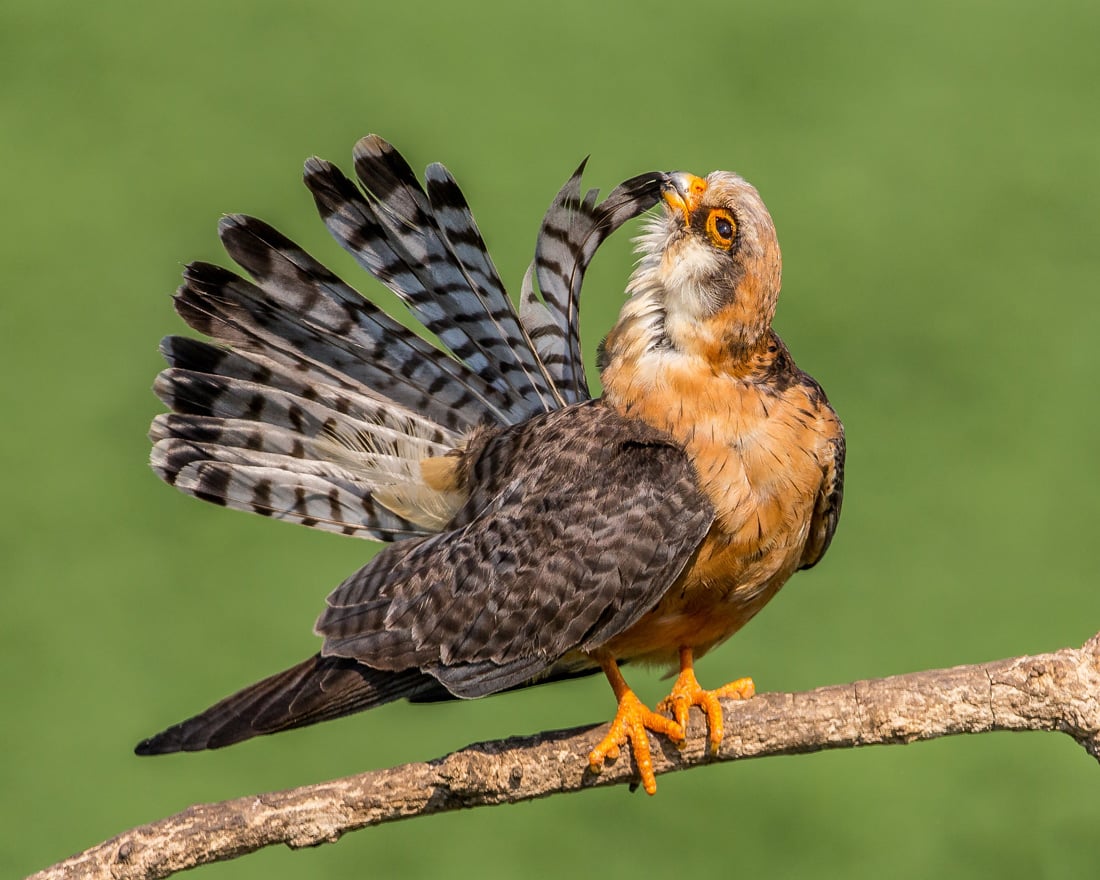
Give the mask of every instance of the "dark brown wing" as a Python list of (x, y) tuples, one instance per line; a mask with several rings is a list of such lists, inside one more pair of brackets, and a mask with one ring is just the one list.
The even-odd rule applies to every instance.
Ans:
[(843, 429), (837, 420), (837, 433), (830, 441), (828, 446), (830, 457), (825, 466), (823, 483), (816, 500), (815, 508), (811, 522), (808, 540), (801, 559), (800, 569), (812, 568), (823, 556), (830, 544), (838, 524), (843, 498), (845, 451), (845, 441)]
[(352, 660), (315, 655), (299, 664), (247, 687), (193, 717), (172, 726), (138, 744), (134, 750), (139, 756), (221, 748), (253, 737), (309, 725), (372, 708), (401, 698), (418, 699), (437, 699), (442, 688), (433, 678), (416, 670), (394, 673), (371, 670)]
[(662, 433), (622, 417), (598, 400), (564, 409), (497, 433), (470, 452), (469, 501), (456, 517), (453, 531), (387, 548), (331, 594), (316, 629), (325, 639), (323, 655), (353, 658), (374, 669), (401, 671), (414, 668), (430, 674), (457, 696), (474, 698), (535, 679), (569, 651), (593, 650), (634, 623), (659, 600), (692, 556), (711, 525), (714, 510), (696, 486), (694, 471), (683, 451)]

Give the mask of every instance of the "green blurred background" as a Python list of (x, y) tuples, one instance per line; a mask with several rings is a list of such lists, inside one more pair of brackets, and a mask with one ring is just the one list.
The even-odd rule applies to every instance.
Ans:
[[(434, 757), (472, 741), (602, 720), (613, 710), (608, 686), (595, 679), (457, 706), (398, 706), (219, 752), (142, 761), (130, 753), (136, 740), (315, 650), (310, 627), (327, 591), (366, 559), (372, 546), (213, 508), (171, 491), (147, 470), (146, 424), (160, 408), (150, 392), (160, 336), (182, 330), (168, 300), (188, 259), (224, 260), (213, 230), (221, 212), (248, 211), (269, 220), (367, 291), (379, 291), (328, 238), (298, 177), (302, 159), (315, 153), (348, 165), (353, 141), (372, 130), (394, 141), (416, 167), (443, 160), (462, 182), (504, 277), (516, 291), (544, 208), (579, 159), (592, 153), (588, 182), (603, 188), (648, 169), (738, 170), (758, 185), (776, 218), (787, 263), (777, 326), (802, 365), (821, 380), (849, 429), (848, 491), (840, 532), (824, 564), (797, 579), (748, 629), (700, 665), (708, 683), (752, 673), (763, 690), (786, 690), (1079, 645), (1100, 627), (1096, 568), (1100, 344), (1100, 7), (1094, 2), (1030, 2), (593, 4), (568, 0), (526, 11), (512, 3), (103, 3), (5, 3), (0, 10), (0, 147), (4, 233), (0, 238), (3, 401), (0, 628), (4, 689), (0, 770), (0, 876), (21, 876), (130, 827), (190, 805)], [(1004, 734), (703, 768), (662, 778), (656, 800), (620, 788), (406, 822), (354, 834), (336, 845), (293, 854), (281, 847), (200, 871), (203, 878), (501, 877), (724, 873), (768, 877), (1093, 876), (1100, 861), (1098, 768), (1068, 737)], [(586, 287), (585, 339), (589, 356), (615, 315), (632, 258), (625, 232), (600, 253)], [(663, 692), (655, 674), (631, 677), (648, 699)]]

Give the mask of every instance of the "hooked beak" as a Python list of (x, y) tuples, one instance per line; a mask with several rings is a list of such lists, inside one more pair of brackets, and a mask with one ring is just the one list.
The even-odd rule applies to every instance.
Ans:
[(685, 226), (690, 226), (691, 217), (707, 187), (707, 181), (687, 172), (675, 172), (665, 175), (661, 185), (662, 195), (667, 205), (673, 210), (682, 214)]

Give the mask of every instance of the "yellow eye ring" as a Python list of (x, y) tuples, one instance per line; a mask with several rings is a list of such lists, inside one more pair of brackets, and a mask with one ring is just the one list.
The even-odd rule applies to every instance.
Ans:
[(706, 230), (709, 238), (716, 247), (726, 250), (730, 249), (736, 236), (737, 224), (730, 212), (721, 208), (711, 210), (707, 217), (706, 224)]

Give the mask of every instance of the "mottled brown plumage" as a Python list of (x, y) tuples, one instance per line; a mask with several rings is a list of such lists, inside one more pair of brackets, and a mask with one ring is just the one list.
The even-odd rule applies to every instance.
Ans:
[[(844, 450), (842, 429), (817, 382), (799, 370), (771, 326), (780, 280), (780, 256), (772, 220), (755, 190), (736, 175), (650, 174), (628, 181), (601, 204), (572, 177), (547, 214), (518, 314), (503, 292), (462, 195), (441, 165), (430, 167), (426, 192), (389, 144), (369, 137), (356, 150), (362, 191), (318, 159), (307, 165), (307, 178), (330, 229), (366, 268), (397, 291), (452, 352), (451, 358), (408, 333), (272, 229), (249, 218), (231, 218), (222, 231), (228, 248), (257, 283), (208, 266), (190, 267), (177, 302), (183, 316), (226, 348), (173, 339), (158, 390), (177, 414), (157, 418), (154, 466), (170, 483), (210, 500), (346, 533), (398, 540), (333, 591), (315, 629), (325, 640), (320, 655), (242, 691), (138, 746), (140, 754), (210, 748), (356, 711), (402, 697), (417, 700), (478, 696), (604, 669), (620, 702), (613, 729), (591, 758), (594, 770), (629, 740), (647, 791), (655, 790), (646, 730), (681, 738), (689, 705), (700, 705), (709, 717), (712, 744), (723, 735), (718, 697), (751, 695), (747, 679), (710, 693), (694, 680), (693, 660), (744, 626), (796, 570), (816, 564), (832, 539), (840, 509)], [(600, 348), (604, 397), (588, 401), (580, 359), (577, 303), (583, 271), (602, 238), (664, 196), (665, 209), (649, 221), (621, 317)], [(681, 669), (663, 716), (649, 711), (631, 693), (617, 667), (629, 659)]]

